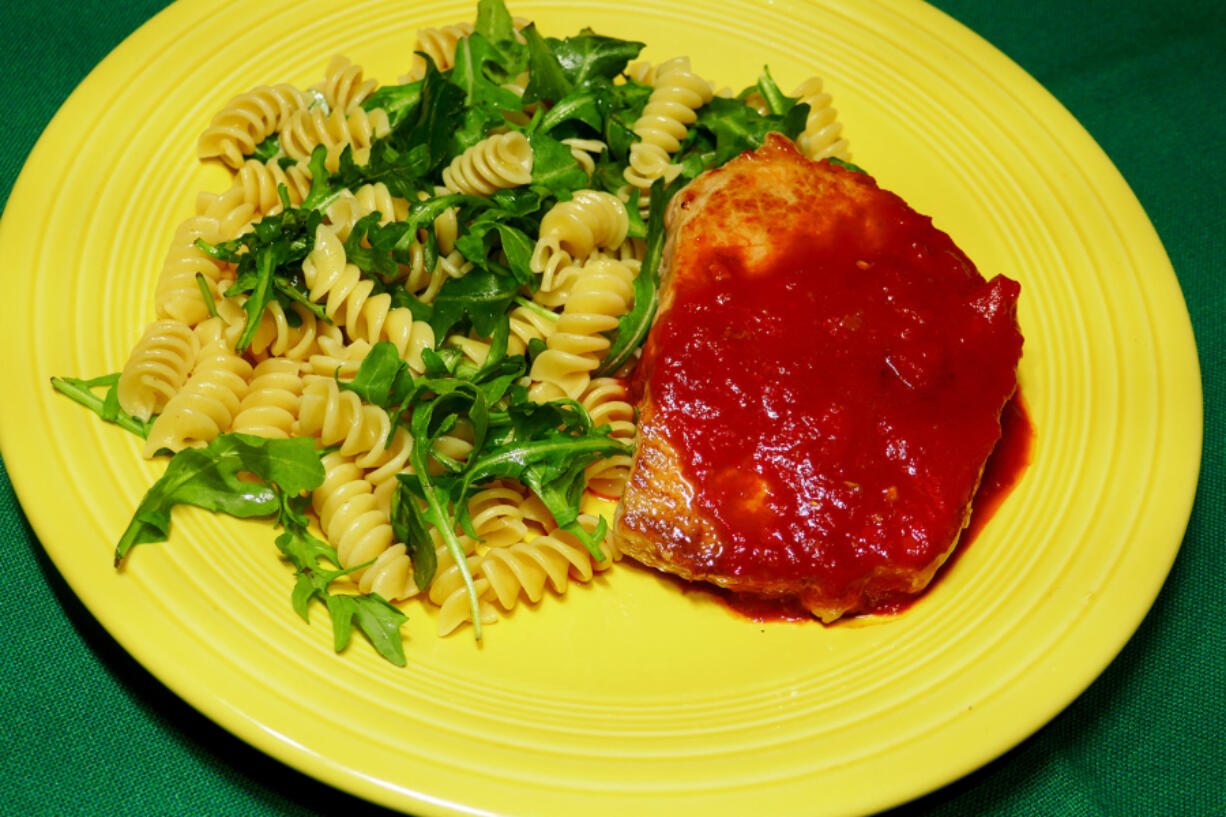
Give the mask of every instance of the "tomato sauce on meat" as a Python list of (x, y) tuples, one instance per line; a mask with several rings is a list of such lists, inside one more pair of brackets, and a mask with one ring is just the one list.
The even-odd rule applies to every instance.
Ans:
[[(737, 212), (738, 236), (717, 229), (728, 222), (726, 202), (708, 205), (707, 223), (693, 215), (689, 233), (680, 233), (669, 293), (645, 349), (638, 385), (648, 402), (642, 434), (659, 438), (688, 486), (687, 500), (706, 532), (699, 541), (686, 531), (680, 545), (662, 548), (679, 575), (706, 578), (736, 593), (800, 597), (808, 609), (858, 612), (923, 588), (965, 527), (984, 463), (1001, 437), (1000, 411), (1014, 392), (1022, 341), (1015, 314), (1020, 285), (1002, 275), (986, 281), (948, 235), (867, 176), (822, 163), (793, 171), (783, 150), (766, 160), (781, 163), (802, 188), (829, 183), (829, 196), (798, 196), (783, 216)], [(743, 188), (730, 184), (713, 194), (752, 209)]]

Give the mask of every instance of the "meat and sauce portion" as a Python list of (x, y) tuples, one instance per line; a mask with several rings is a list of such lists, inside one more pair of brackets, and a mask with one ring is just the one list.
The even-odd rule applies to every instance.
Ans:
[(659, 310), (634, 379), (640, 413), (635, 462), (613, 526), (621, 549), (642, 563), (687, 578), (765, 597), (795, 599), (824, 622), (922, 591), (959, 541), (986, 461), (1001, 435), (1000, 412), (1015, 390), (1022, 338), (1015, 319), (1019, 284), (1002, 276), (986, 281), (950, 237), (864, 173), (802, 157), (788, 140), (773, 133), (764, 146), (701, 176), (674, 197), (668, 213)]

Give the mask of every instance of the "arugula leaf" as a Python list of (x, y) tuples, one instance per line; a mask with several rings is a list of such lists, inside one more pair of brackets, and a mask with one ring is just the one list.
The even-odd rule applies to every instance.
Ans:
[(346, 648), (350, 639), (351, 626), (354, 621), (380, 654), (397, 666), (406, 666), (406, 661), (400, 636), (400, 627), (407, 618), (404, 613), (377, 594), (371, 593), (366, 595), (344, 594), (329, 594), (324, 598), (334, 627), (334, 649), (339, 652)]
[(444, 337), (449, 330), (463, 319), (468, 319), (479, 335), (486, 336), (492, 334), (499, 316), (505, 313), (518, 291), (518, 282), (512, 277), (498, 274), (486, 269), (475, 269), (460, 278), (449, 278), (441, 287), (432, 304), (433, 309), (430, 321), (436, 337)]
[(534, 491), (550, 511), (559, 526), (577, 536), (597, 560), (604, 560), (600, 545), (604, 533), (603, 524), (597, 532), (589, 533), (578, 524), (580, 498), (584, 485), (584, 471), (588, 465), (604, 457), (632, 452), (629, 445), (610, 436), (608, 425), (593, 430), (590, 418), (579, 403), (563, 400), (540, 404), (529, 401), (520, 390), (507, 409), (508, 432), (476, 456), (471, 455), (458, 494), (457, 504), (461, 506), (473, 488), (483, 482), (500, 477), (515, 477)]
[(543, 133), (538, 132), (532, 134), (529, 140), (533, 153), (532, 188), (546, 196), (551, 195), (561, 200), (569, 200), (573, 191), (587, 187), (588, 177), (571, 152), (569, 147)]
[(421, 98), (421, 88), (422, 84), (420, 80), (411, 83), (392, 86), (384, 86), (375, 90), (362, 104), (363, 109), (368, 112), (381, 108), (388, 116), (389, 124), (394, 131), (400, 123), (412, 116)]
[(568, 37), (560, 41), (551, 40), (552, 50), (563, 73), (573, 87), (582, 88), (595, 79), (611, 80), (623, 72), (629, 62), (637, 58), (644, 47), (643, 43), (606, 37), (586, 31), (575, 37)]
[(429, 527), (420, 506), (414, 499), (414, 489), (421, 489), (416, 483), (407, 479), (402, 481), (393, 494), (390, 516), (396, 541), (402, 542), (413, 565), (415, 585), (419, 588), (427, 588), (432, 581), (437, 570), (437, 558), (434, 542), (429, 533)]
[(469, 382), (446, 378), (418, 380), (414, 393), (406, 403), (405, 411), (410, 417), (410, 432), (414, 440), (410, 455), (412, 474), (397, 474), (399, 491), (409, 488), (425, 501), (421, 516), (425, 523), (431, 524), (438, 530), (460, 573), (468, 596), (475, 638), (480, 641), (482, 634), (478, 597), (463, 549), (454, 533), (457, 523), (454, 508), (455, 501), (448, 491), (449, 480), (430, 477), (429, 461), (433, 459), (452, 472), (459, 465), (441, 456), (434, 449), (434, 443), (454, 426), (458, 415), (466, 413), (474, 429), (474, 451), (482, 447), (488, 422), (488, 409), (484, 393)]
[(768, 67), (764, 66), (763, 70), (755, 87), (758, 92), (766, 103), (771, 114), (775, 116), (786, 116), (796, 105), (799, 98), (790, 97), (784, 94), (772, 78)]
[(403, 138), (403, 150), (409, 154), (415, 167), (421, 168), (420, 177), (430, 176), (450, 160), (452, 139), (464, 116), (464, 90), (448, 81), (438, 70), (431, 59), (426, 57), (427, 70), (422, 82), (421, 99), (415, 115), (407, 118), (402, 129), (393, 135), (398, 139)]
[[(104, 420), (117, 425), (143, 438), (147, 438), (151, 421), (142, 421), (123, 412), (118, 405), (117, 389), (120, 373), (115, 373), (91, 379), (82, 379), (67, 377), (51, 377), (51, 384), (53, 388), (99, 415)], [(105, 396), (101, 399), (93, 393), (93, 389), (103, 386), (108, 387)]]
[[(169, 533), (171, 509), (176, 504), (189, 504), (243, 518), (275, 515), (281, 508), (274, 486), (291, 495), (314, 489), (324, 481), (324, 471), (311, 438), (267, 439), (239, 433), (219, 435), (204, 449), (189, 448), (174, 454), (162, 477), (149, 489), (116, 546), (115, 561), (117, 567), (136, 544), (165, 541)], [(253, 483), (240, 478), (244, 474), (252, 474), (263, 482)]]
[(612, 92), (608, 82), (591, 87), (577, 88), (566, 96), (556, 102), (536, 125), (535, 133), (546, 133), (565, 123), (579, 121), (596, 133), (601, 133), (605, 120), (612, 108)]
[(485, 65), (490, 62), (499, 63), (502, 56), (492, 43), (479, 33), (475, 32), (457, 43), (450, 81), (465, 92), (465, 102), (468, 107), (485, 106), (492, 111), (519, 111), (523, 106), (518, 94), (489, 79), (484, 72)]
[(534, 24), (530, 24), (520, 32), (526, 40), (529, 58), (529, 79), (522, 100), (525, 104), (542, 100), (559, 101), (568, 95), (573, 87), (557, 57), (544, 38), (538, 33)]
[(863, 168), (849, 161), (843, 160), (832, 156), (825, 159), (830, 163), (837, 166), (842, 167), (852, 172), (867, 173)]
[(333, 581), (365, 565), (348, 569), (330, 570), (322, 566), (324, 561), (339, 565), (339, 556), (334, 548), (311, 534), (307, 528), (307, 519), (303, 510), (310, 500), (307, 496), (287, 496), (280, 494), (282, 509), (278, 520), (286, 530), (276, 539), (277, 547), (296, 569), (296, 581), (291, 594), (291, 606), (305, 621), (309, 621), (309, 604), (316, 598), (328, 609), (333, 628), (334, 649), (339, 653), (349, 644), (354, 622), (383, 658), (400, 667), (406, 664), (400, 632), (401, 625), (408, 619), (402, 612), (378, 595), (332, 594), (328, 588)]
[(514, 20), (502, 0), (479, 0), (474, 33), (484, 38), (494, 46), (500, 56), (496, 66), (486, 65), (486, 70), (495, 73), (497, 79), (506, 82), (521, 74), (528, 64), (527, 47), (517, 39)]
[(658, 299), (658, 271), (665, 239), (663, 220), (665, 207), (680, 182), (675, 182), (672, 188), (666, 190), (662, 181), (656, 181), (651, 187), (646, 247), (640, 270), (634, 281), (634, 305), (629, 313), (619, 319), (617, 332), (604, 361), (593, 376), (604, 376), (617, 371), (627, 362), (645, 338), (654, 318)]
[(407, 397), (412, 388), (413, 378), (409, 367), (400, 357), (393, 343), (381, 340), (375, 344), (363, 359), (353, 380), (339, 383), (339, 388), (357, 393), (364, 402), (386, 409), (399, 404)]

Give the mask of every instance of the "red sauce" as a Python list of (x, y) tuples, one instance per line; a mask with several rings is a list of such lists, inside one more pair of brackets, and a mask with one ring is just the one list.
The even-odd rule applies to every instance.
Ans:
[[(1005, 406), (1001, 418), (1002, 436), (986, 463), (979, 488), (976, 492), (970, 521), (960, 537), (957, 548), (942, 566), (924, 592), (928, 592), (947, 574), (960, 556), (975, 539), (1018, 482), (1029, 464), (1034, 431), (1021, 394), (1017, 392)], [(797, 598), (771, 598), (755, 594), (731, 592), (710, 584), (695, 584), (674, 578), (681, 592), (692, 592), (697, 589), (742, 617), (759, 622), (803, 622), (816, 620)], [(865, 614), (896, 614), (905, 610), (923, 596), (908, 594), (879, 602)]]
[[(653, 329), (654, 361), (645, 376), (657, 406), (656, 420), (680, 454), (682, 471), (694, 487), (694, 503), (720, 530), (723, 546), (692, 554), (694, 572), (718, 573), (769, 585), (808, 577), (832, 599), (858, 594), (870, 573), (920, 571), (944, 552), (960, 530), (982, 464), (1000, 437), (999, 410), (1015, 388), (1015, 368), (1022, 342), (1013, 314), (1019, 285), (1001, 276), (986, 283), (952, 241), (894, 195), (883, 193), (819, 236), (802, 232), (777, 236), (767, 257), (746, 262), (743, 249), (710, 246), (694, 249), (690, 264), (707, 272), (674, 281), (674, 298)], [(887, 577), (874, 592), (890, 594)]]

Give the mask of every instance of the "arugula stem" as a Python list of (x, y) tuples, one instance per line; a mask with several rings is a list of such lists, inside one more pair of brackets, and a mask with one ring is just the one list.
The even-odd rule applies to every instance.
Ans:
[[(468, 567), (466, 555), (455, 534), (453, 525), (437, 525), (459, 570), (465, 586), (469, 600), (475, 640), (482, 641), (482, 636), (479, 602), (472, 575)], [(427, 477), (421, 479), (429, 506), (437, 519), (446, 520), (450, 518), (439, 502), (436, 494)]]
[(559, 313), (550, 310), (539, 304), (521, 296), (515, 296), (514, 302), (539, 314), (556, 322), (560, 317)]
[(89, 380), (70, 378), (51, 377), (51, 383), (53, 388), (108, 420), (143, 438), (147, 437), (148, 432), (145, 424), (123, 412), (116, 412), (112, 418), (104, 411), (104, 400), (93, 393), (90, 388), (100, 385), (113, 385), (117, 380), (117, 374)]

